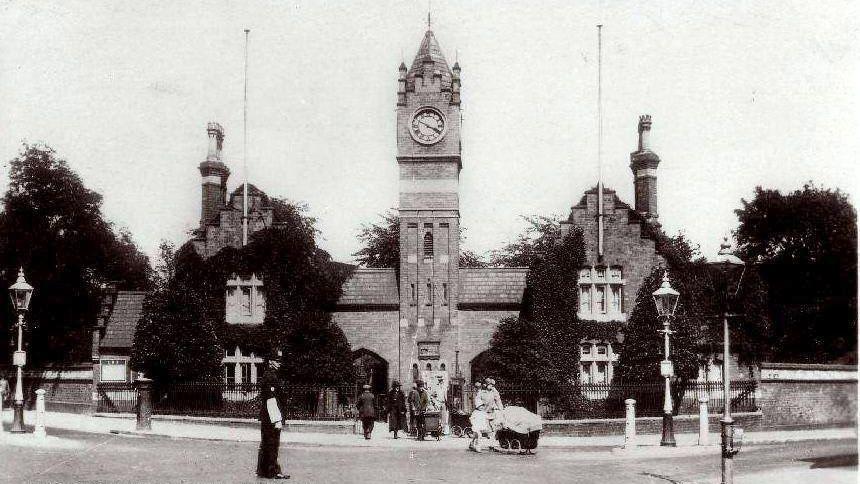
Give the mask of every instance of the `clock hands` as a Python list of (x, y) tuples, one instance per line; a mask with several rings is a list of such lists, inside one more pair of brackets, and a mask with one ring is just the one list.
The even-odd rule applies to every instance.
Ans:
[(442, 130), (434, 127), (419, 119), (419, 121), (418, 119), (419, 124), (423, 125), (431, 129), (437, 133), (441, 133)]

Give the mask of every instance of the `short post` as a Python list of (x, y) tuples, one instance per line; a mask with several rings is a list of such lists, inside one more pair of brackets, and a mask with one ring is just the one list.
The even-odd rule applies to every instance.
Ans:
[(709, 399), (707, 396), (699, 396), (699, 432), (698, 445), (703, 446), (708, 445), (709, 441), (709, 425), (708, 410), (707, 406)]
[(45, 390), (40, 388), (35, 391), (36, 395), (36, 409), (34, 436), (38, 438), (46, 438), (45, 417)]
[[(3, 409), (3, 403), (6, 396), (6, 392), (8, 391), (7, 386), (8, 384), (4, 385), (0, 385), (0, 434), (3, 434), (5, 430), (4, 429), (2, 421)], [(0, 383), (4, 383), (7, 381), (1, 378), (0, 379)]]
[(136, 379), (137, 395), (137, 404), (136, 427), (138, 431), (151, 431), (152, 401), (152, 380), (144, 377), (139, 377)]
[(636, 448), (636, 433), (635, 410), (636, 399), (625, 399), (626, 412), (625, 433), (625, 438), (624, 449)]

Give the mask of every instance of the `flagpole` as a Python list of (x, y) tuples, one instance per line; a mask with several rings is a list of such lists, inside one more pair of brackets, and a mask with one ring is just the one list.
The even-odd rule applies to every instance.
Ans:
[(248, 167), (247, 154), (248, 137), (247, 128), (248, 106), (247, 94), (248, 78), (248, 57), (249, 29), (245, 29), (245, 43), (244, 76), (243, 137), (243, 205), (242, 228), (242, 247), (248, 244)]
[(598, 256), (602, 258), (604, 253), (604, 210), (602, 170), (602, 152), (603, 130), (602, 80), (602, 24), (597, 24), (598, 34), (598, 132), (598, 148), (597, 152), (598, 174)]

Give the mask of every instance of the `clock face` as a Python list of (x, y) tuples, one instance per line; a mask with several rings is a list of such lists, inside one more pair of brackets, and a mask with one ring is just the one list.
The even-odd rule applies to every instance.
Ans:
[(416, 110), (411, 119), (410, 126), (410, 135), (419, 143), (428, 145), (436, 143), (444, 137), (447, 126), (444, 115), (439, 111), (431, 107), (423, 107)]

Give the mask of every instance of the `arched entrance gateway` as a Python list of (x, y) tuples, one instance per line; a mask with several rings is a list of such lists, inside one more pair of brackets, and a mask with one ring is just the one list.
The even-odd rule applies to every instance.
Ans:
[(361, 348), (353, 352), (353, 365), (355, 370), (356, 396), (362, 391), (362, 386), (366, 384), (371, 386), (371, 391), (376, 397), (377, 418), (384, 421), (384, 410), (386, 407), (386, 402), (388, 378), (388, 363), (376, 353), (365, 348)]

